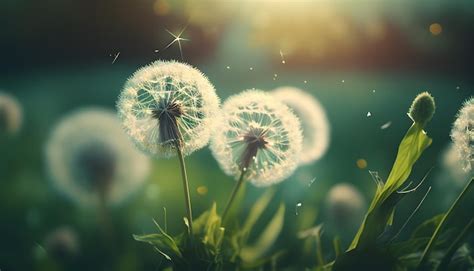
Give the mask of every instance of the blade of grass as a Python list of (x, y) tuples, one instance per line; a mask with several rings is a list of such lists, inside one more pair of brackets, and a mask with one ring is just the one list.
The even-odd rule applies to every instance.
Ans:
[(430, 254), (434, 248), (436, 242), (439, 237), (441, 232), (445, 228), (447, 220), (453, 215), (453, 210), (457, 208), (462, 199), (465, 198), (468, 193), (474, 182), (474, 178), (470, 178), (472, 179), (468, 182), (463, 190), (455, 201), (451, 206), (435, 230), (429, 242), (424, 251), (418, 264), (418, 270), (421, 270), (426, 263)]
[(453, 242), (446, 253), (438, 267), (437, 270), (441, 271), (442, 270), (448, 270), (447, 267), (456, 251), (457, 251), (462, 244), (463, 241), (468, 237), (470, 232), (474, 229), (474, 218), (469, 221), (469, 222), (463, 229), (456, 239)]

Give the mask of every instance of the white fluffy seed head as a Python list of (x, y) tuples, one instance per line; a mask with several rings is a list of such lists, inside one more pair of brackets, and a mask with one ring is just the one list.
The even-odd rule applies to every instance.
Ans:
[(22, 109), (20, 105), (16, 99), (12, 96), (6, 93), (0, 92), (0, 134), (7, 134), (12, 135), (16, 133), (20, 130), (22, 123)]
[(328, 148), (330, 140), (330, 126), (324, 109), (317, 99), (300, 89), (293, 87), (281, 87), (276, 89), (272, 92), (275, 97), (290, 107), (299, 119), (300, 119), (303, 133), (303, 150), (300, 159), (300, 164), (309, 164), (321, 158), (326, 152)]
[(123, 131), (120, 122), (113, 111), (99, 108), (87, 108), (75, 112), (65, 117), (56, 125), (46, 145), (46, 159), (49, 172), (54, 185), (58, 190), (78, 203), (82, 205), (90, 206), (98, 203), (98, 193), (105, 192), (107, 202), (111, 204), (120, 203), (132, 193), (142, 186), (150, 171), (150, 162), (147, 156), (136, 150)]
[(256, 186), (267, 186), (280, 182), (292, 174), (297, 167), (302, 146), (302, 135), (299, 120), (287, 106), (268, 94), (258, 90), (248, 90), (229, 98), (223, 105), (219, 121), (220, 126), (216, 129), (211, 141), (211, 149), (214, 156), (225, 173), (238, 178), (243, 170), (245, 172), (245, 177)]
[(364, 198), (360, 193), (353, 185), (346, 183), (334, 185), (330, 190), (326, 199), (326, 207), (329, 223), (336, 227), (340, 228), (351, 227), (358, 224), (363, 216), (366, 205)]
[(126, 132), (133, 140), (141, 151), (156, 157), (163, 157), (168, 158), (176, 155), (176, 142), (179, 141), (183, 154), (188, 155), (208, 144), (210, 136), (220, 103), (213, 86), (206, 77), (198, 70), (186, 64), (172, 61), (157, 61), (140, 69), (127, 81), (117, 103), (118, 112)]
[(469, 173), (463, 169), (464, 162), (460, 158), (458, 150), (454, 144), (450, 143), (445, 149), (442, 154), (441, 159), (441, 169), (443, 174), (439, 174), (443, 176), (440, 181), (445, 184), (447, 179), (454, 181), (449, 183), (450, 188), (453, 183), (455, 188), (460, 188), (464, 187), (466, 182), (472, 174), (473, 170), (471, 169)]
[(474, 96), (464, 103), (462, 108), (459, 111), (456, 119), (453, 125), (451, 133), (451, 138), (454, 144), (454, 147), (457, 151), (458, 158), (462, 165), (463, 170), (467, 172), (472, 172), (473, 168), (474, 158)]

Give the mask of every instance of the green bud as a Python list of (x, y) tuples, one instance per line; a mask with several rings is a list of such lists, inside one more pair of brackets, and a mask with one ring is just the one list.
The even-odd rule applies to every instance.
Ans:
[(435, 112), (435, 102), (433, 98), (430, 93), (426, 92), (421, 92), (423, 93), (418, 94), (414, 100), (409, 110), (408, 114), (414, 122), (424, 126), (430, 121), (433, 116)]

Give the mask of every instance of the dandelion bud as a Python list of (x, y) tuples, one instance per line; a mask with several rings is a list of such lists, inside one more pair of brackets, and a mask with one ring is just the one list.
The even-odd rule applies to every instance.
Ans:
[(267, 186), (281, 181), (293, 173), (298, 164), (302, 145), (302, 137), (299, 121), (287, 106), (270, 95), (258, 90), (249, 90), (231, 97), (224, 103), (220, 119), (220, 125), (213, 135), (211, 142), (211, 149), (221, 168), (228, 174), (237, 178), (242, 172), (246, 173), (246, 178), (256, 186)]
[(208, 143), (216, 115), (219, 108), (219, 100), (211, 83), (200, 71), (186, 64), (174, 62), (157, 61), (148, 66), (141, 68), (127, 81), (117, 103), (118, 112), (126, 132), (133, 140), (140, 150), (153, 156), (169, 158), (176, 155), (176, 147), (179, 146), (184, 154), (188, 155), (194, 151), (203, 147)]
[(473, 168), (474, 158), (474, 98), (471, 98), (464, 103), (462, 108), (458, 111), (457, 118), (453, 125), (451, 133), (451, 138), (454, 144), (454, 147), (457, 153), (458, 160), (461, 162), (463, 170), (467, 172), (471, 172)]
[(281, 87), (272, 91), (272, 94), (278, 99), (292, 109), (301, 122), (303, 137), (303, 150), (300, 159), (300, 164), (309, 164), (321, 158), (326, 152), (328, 148), (330, 139), (330, 128), (326, 113), (322, 105), (311, 95), (298, 88), (290, 87)]
[(18, 132), (21, 126), (22, 122), (22, 109), (16, 99), (9, 95), (4, 93), (0, 93), (0, 134), (14, 134)]
[(433, 116), (435, 112), (435, 102), (433, 98), (430, 93), (426, 92), (421, 92), (423, 93), (418, 94), (412, 103), (408, 113), (410, 117), (414, 122), (424, 126), (430, 121)]
[(98, 193), (104, 196), (108, 203), (119, 203), (134, 191), (141, 187), (149, 173), (150, 165), (147, 157), (135, 149), (123, 131), (121, 125), (114, 112), (96, 108), (91, 108), (78, 111), (63, 118), (54, 129), (46, 146), (46, 157), (48, 168), (54, 184), (58, 190), (83, 205), (98, 204)]

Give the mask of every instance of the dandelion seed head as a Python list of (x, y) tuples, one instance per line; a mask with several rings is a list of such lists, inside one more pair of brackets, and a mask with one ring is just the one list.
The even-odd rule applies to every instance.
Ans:
[(474, 159), (474, 97), (472, 97), (464, 103), (462, 107), (459, 111), (456, 119), (453, 125), (451, 132), (451, 138), (453, 142), (455, 150), (457, 151), (457, 155), (458, 159), (461, 163), (464, 171), (472, 173), (473, 169)]
[(302, 145), (302, 137), (299, 120), (286, 105), (280, 102), (271, 95), (258, 90), (248, 90), (231, 97), (224, 103), (219, 121), (220, 125), (213, 135), (211, 142), (211, 149), (220, 166), (227, 174), (238, 178), (242, 171), (246, 171), (246, 178), (256, 186), (267, 186), (280, 182), (292, 174), (297, 167)]
[(408, 114), (413, 121), (422, 125), (423, 126), (430, 121), (433, 116), (435, 112), (435, 102), (433, 98), (430, 93), (426, 92), (421, 92), (423, 93), (418, 94), (415, 99), (414, 99), (410, 108)]
[(108, 203), (115, 204), (120, 203), (143, 184), (150, 170), (149, 159), (144, 155), (135, 149), (123, 131), (121, 125), (114, 112), (98, 108), (87, 108), (72, 113), (63, 118), (55, 127), (46, 146), (46, 161), (52, 181), (57, 189), (81, 205), (98, 204), (98, 193), (106, 192), (105, 196)]
[(337, 227), (343, 228), (347, 226), (350, 227), (356, 225), (359, 223), (363, 215), (365, 207), (365, 200), (358, 190), (353, 185), (346, 183), (336, 185), (331, 188), (326, 199), (326, 207), (329, 223)]
[[(442, 154), (440, 159), (441, 165), (442, 173), (446, 173), (447, 177), (442, 178), (441, 182), (445, 183), (447, 179), (453, 180), (456, 188), (461, 188), (465, 186), (466, 181), (468, 181), (469, 177), (472, 173), (473, 170), (465, 171), (464, 167), (466, 162), (460, 157), (459, 152), (455, 145), (451, 142), (445, 149)], [(450, 187), (452, 184), (452, 182), (449, 182)]]
[(118, 112), (126, 132), (136, 144), (140, 150), (152, 156), (168, 158), (176, 155), (176, 142), (180, 144), (183, 152), (186, 156), (208, 144), (214, 121), (219, 107), (219, 100), (211, 83), (200, 71), (186, 64), (176, 62), (158, 61), (138, 70), (127, 82), (117, 104)]
[(276, 89), (272, 92), (275, 97), (292, 109), (301, 122), (303, 134), (303, 150), (300, 159), (300, 164), (309, 164), (321, 158), (326, 152), (329, 146), (330, 140), (330, 127), (325, 110), (316, 98), (300, 89), (292, 87), (282, 87)]
[(20, 105), (16, 99), (12, 96), (6, 93), (0, 92), (0, 134), (8, 134), (12, 135), (16, 133), (20, 130), (22, 123), (22, 109)]

